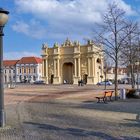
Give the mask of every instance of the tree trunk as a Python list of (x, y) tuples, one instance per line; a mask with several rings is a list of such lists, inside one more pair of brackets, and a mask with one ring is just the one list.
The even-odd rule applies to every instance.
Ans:
[(131, 84), (133, 90), (135, 87), (135, 81), (134, 72), (133, 65), (132, 63), (130, 68), (131, 74)]
[(118, 75), (117, 71), (118, 67), (118, 62), (116, 58), (115, 67), (115, 100), (119, 99), (118, 98)]

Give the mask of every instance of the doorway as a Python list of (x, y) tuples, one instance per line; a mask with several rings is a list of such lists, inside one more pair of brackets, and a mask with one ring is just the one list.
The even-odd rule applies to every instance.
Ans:
[(50, 83), (53, 84), (54, 75), (51, 75)]
[(73, 68), (74, 68), (72, 63), (70, 62), (68, 63), (64, 63), (63, 68), (63, 84), (65, 82), (67, 84), (73, 84), (73, 72), (74, 72)]
[(87, 84), (87, 79), (88, 75), (86, 74), (83, 75), (83, 80), (84, 84)]

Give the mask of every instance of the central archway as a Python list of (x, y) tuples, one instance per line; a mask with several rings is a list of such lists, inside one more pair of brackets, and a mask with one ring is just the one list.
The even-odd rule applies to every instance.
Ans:
[(64, 81), (68, 84), (73, 84), (73, 77), (74, 67), (72, 63), (70, 62), (66, 63), (64, 63), (63, 66), (63, 83)]

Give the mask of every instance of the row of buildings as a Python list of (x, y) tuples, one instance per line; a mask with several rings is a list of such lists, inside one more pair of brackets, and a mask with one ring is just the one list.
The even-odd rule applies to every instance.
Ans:
[[(100, 46), (95, 45), (93, 41), (88, 40), (86, 45), (82, 45), (77, 41), (73, 42), (68, 39), (67, 38), (65, 42), (64, 43), (60, 45), (57, 43), (54, 44), (52, 48), (47, 46), (49, 45), (43, 44), (42, 49), (42, 55), (41, 53), (42, 58), (34, 57), (24, 57), (19, 60), (4, 60), (3, 65), (4, 63), (4, 81), (5, 83), (14, 82), (32, 82), (38, 80), (43, 80), (48, 84), (62, 84), (65, 82), (64, 81), (69, 84), (78, 84), (78, 81), (82, 79), (86, 84), (95, 84), (105, 79), (104, 64), (104, 59), (102, 49), (102, 47)], [(106, 79), (114, 79), (114, 68), (108, 68), (106, 72)], [(119, 79), (126, 77), (126, 69), (124, 68), (119, 68), (118, 71)]]

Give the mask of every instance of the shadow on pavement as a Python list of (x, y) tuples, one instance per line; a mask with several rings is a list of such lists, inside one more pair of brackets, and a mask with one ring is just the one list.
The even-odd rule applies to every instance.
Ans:
[(121, 100), (110, 102), (109, 102), (106, 104), (102, 103), (98, 103), (95, 101), (87, 100), (89, 101), (83, 101), (81, 105), (77, 105), (77, 108), (90, 109), (92, 109), (104, 111), (122, 112), (127, 113), (134, 113), (136, 114), (140, 112), (140, 99), (136, 99), (130, 100), (132, 99), (129, 99), (125, 100)]
[(120, 123), (120, 125), (123, 125), (129, 127), (140, 127), (140, 121), (135, 119), (123, 119), (125, 120), (129, 122), (130, 123)]
[(48, 124), (44, 124), (31, 122), (24, 122), (24, 124), (36, 126), (36, 127), (47, 130), (48, 131), (57, 131), (59, 133), (61, 131), (63, 131), (65, 133), (70, 134), (74, 136), (78, 136), (83, 138), (84, 137), (90, 137), (88, 136), (92, 137), (90, 136), (101, 138), (99, 139), (110, 140), (140, 140), (140, 138), (136, 137), (126, 136), (122, 136), (119, 138), (114, 137), (109, 135), (102, 132), (98, 132), (94, 131), (86, 130), (78, 128), (60, 128), (60, 127)]
[(100, 132), (91, 131), (78, 128), (62, 128), (52, 125), (48, 124), (44, 124), (31, 122), (23, 122), (26, 124), (35, 126), (39, 128), (44, 129), (48, 131), (57, 131), (59, 133), (61, 131), (63, 131), (65, 133), (72, 134), (70, 135), (85, 137), (92, 136), (105, 139), (108, 140), (118, 140), (118, 138), (116, 138), (107, 134)]

